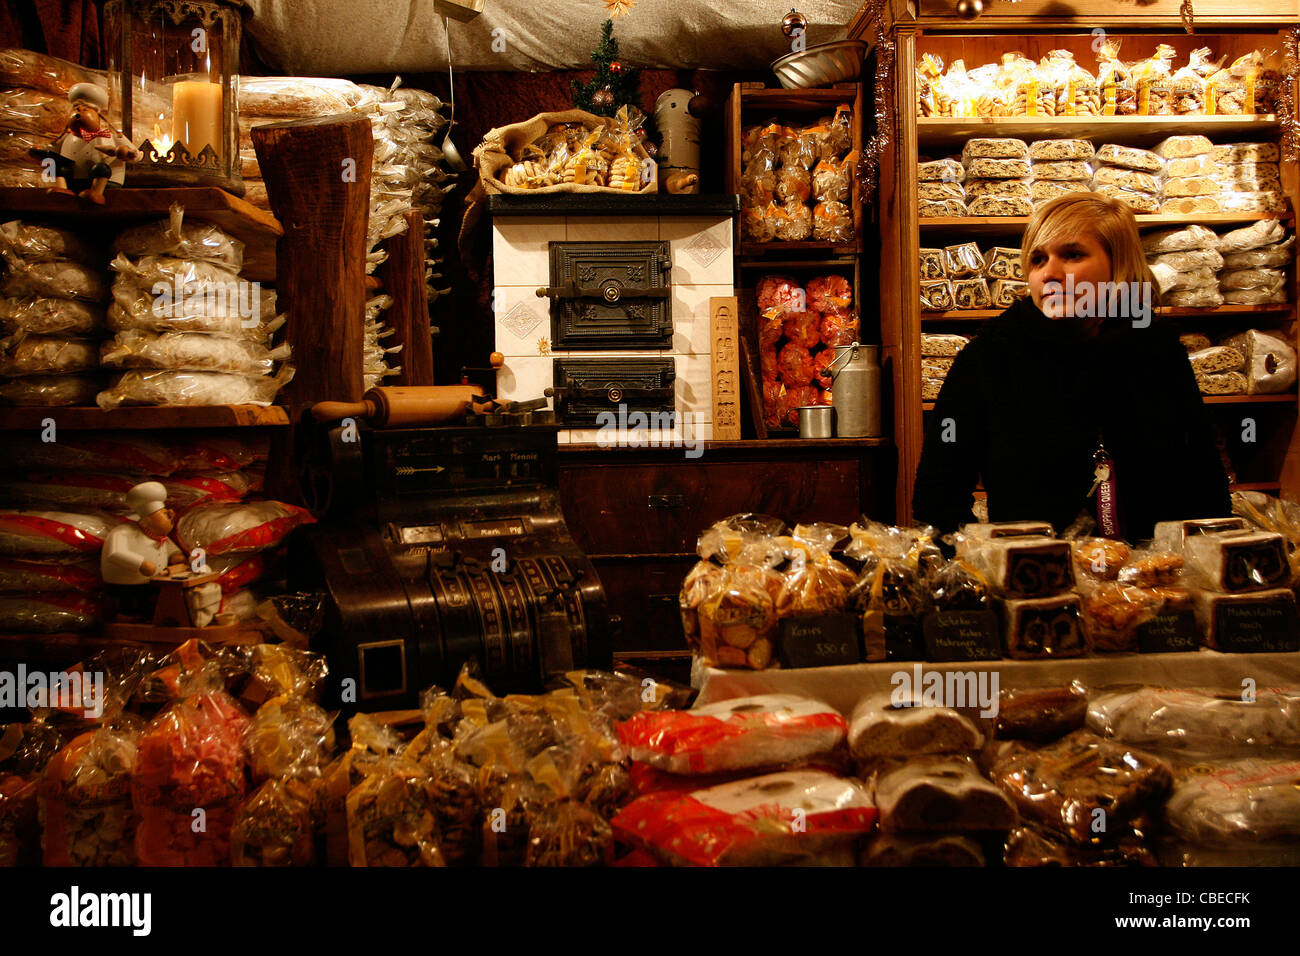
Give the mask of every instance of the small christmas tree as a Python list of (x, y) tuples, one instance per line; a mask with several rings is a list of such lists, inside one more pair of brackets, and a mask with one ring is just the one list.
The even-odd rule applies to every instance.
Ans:
[(575, 107), (601, 116), (614, 116), (620, 106), (629, 104), (641, 110), (639, 87), (640, 70), (623, 65), (619, 60), (619, 50), (617, 41), (613, 36), (613, 26), (611, 18), (603, 23), (601, 42), (591, 54), (591, 59), (597, 66), (595, 78), (583, 85), (575, 80), (570, 83)]

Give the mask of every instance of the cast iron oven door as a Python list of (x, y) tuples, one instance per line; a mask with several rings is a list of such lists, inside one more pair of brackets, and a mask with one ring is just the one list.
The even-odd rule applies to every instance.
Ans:
[(646, 242), (550, 242), (550, 286), (537, 289), (537, 296), (551, 298), (552, 346), (554, 350), (671, 349), (673, 327), (670, 304), (671, 251), (667, 241)]
[(555, 359), (553, 365), (554, 387), (546, 390), (553, 398), (560, 423), (571, 428), (595, 428), (604, 423), (596, 419), (603, 411), (626, 418), (625, 428), (657, 426), (670, 429), (675, 427), (675, 364), (673, 358), (659, 359), (629, 357), (620, 359)]

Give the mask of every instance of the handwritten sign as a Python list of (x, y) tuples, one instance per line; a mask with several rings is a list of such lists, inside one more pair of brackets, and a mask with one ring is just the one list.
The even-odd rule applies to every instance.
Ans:
[(849, 614), (827, 614), (803, 617), (787, 618), (780, 621), (779, 647), (781, 660), (785, 667), (801, 668), (859, 663), (861, 659), (856, 616)]
[(964, 611), (937, 611), (928, 613), (923, 620), (923, 633), (927, 660), (932, 662), (990, 660), (1002, 658), (1001, 641), (996, 614), (990, 610), (968, 610)]
[(1159, 614), (1136, 629), (1138, 648), (1141, 653), (1160, 653), (1194, 651), (1201, 645), (1201, 632), (1195, 613), (1191, 608)]
[(1263, 652), (1283, 652), (1300, 650), (1300, 631), (1295, 604), (1289, 601), (1279, 600), (1261, 604), (1221, 604), (1216, 608), (1214, 646), (1221, 651), (1242, 653)]

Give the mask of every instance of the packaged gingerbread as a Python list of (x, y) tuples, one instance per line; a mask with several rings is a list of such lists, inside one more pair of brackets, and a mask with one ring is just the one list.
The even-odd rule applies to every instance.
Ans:
[(1137, 89), (1130, 69), (1119, 58), (1121, 38), (1108, 36), (1104, 39), (1098, 52), (1098, 82), (1101, 95), (1101, 115), (1135, 115), (1137, 111)]
[(436, 820), (433, 789), (420, 766), (400, 756), (380, 757), (367, 776), (348, 793), (345, 803), (347, 824), (349, 864), (355, 867), (432, 867), (445, 865)]
[(287, 775), (266, 780), (248, 798), (238, 810), (231, 828), (231, 864), (236, 867), (312, 866), (317, 862), (316, 835), (322, 823), (322, 806), (321, 778), (319, 768), (307, 766)]
[(1161, 43), (1151, 57), (1134, 65), (1132, 71), (1137, 93), (1137, 115), (1174, 115), (1174, 95), (1172, 77), (1172, 63), (1175, 56), (1174, 47)]

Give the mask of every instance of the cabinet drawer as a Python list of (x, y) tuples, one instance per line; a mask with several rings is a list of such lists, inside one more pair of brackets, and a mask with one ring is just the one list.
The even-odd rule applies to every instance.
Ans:
[(698, 559), (690, 558), (659, 560), (633, 559), (596, 559), (592, 561), (604, 588), (610, 613), (622, 618), (621, 634), (615, 636), (613, 647), (615, 655), (626, 652), (663, 651), (689, 653), (679, 614), (678, 597), (685, 576)]
[(801, 521), (830, 521), (849, 524), (861, 515), (860, 488), (861, 463), (856, 457), (836, 460), (695, 462), (652, 463), (586, 462), (560, 463), (559, 484), (561, 503), (569, 529), (582, 550), (594, 555), (693, 554), (698, 536), (709, 525), (734, 513), (749, 512), (772, 514), (792, 525)]

